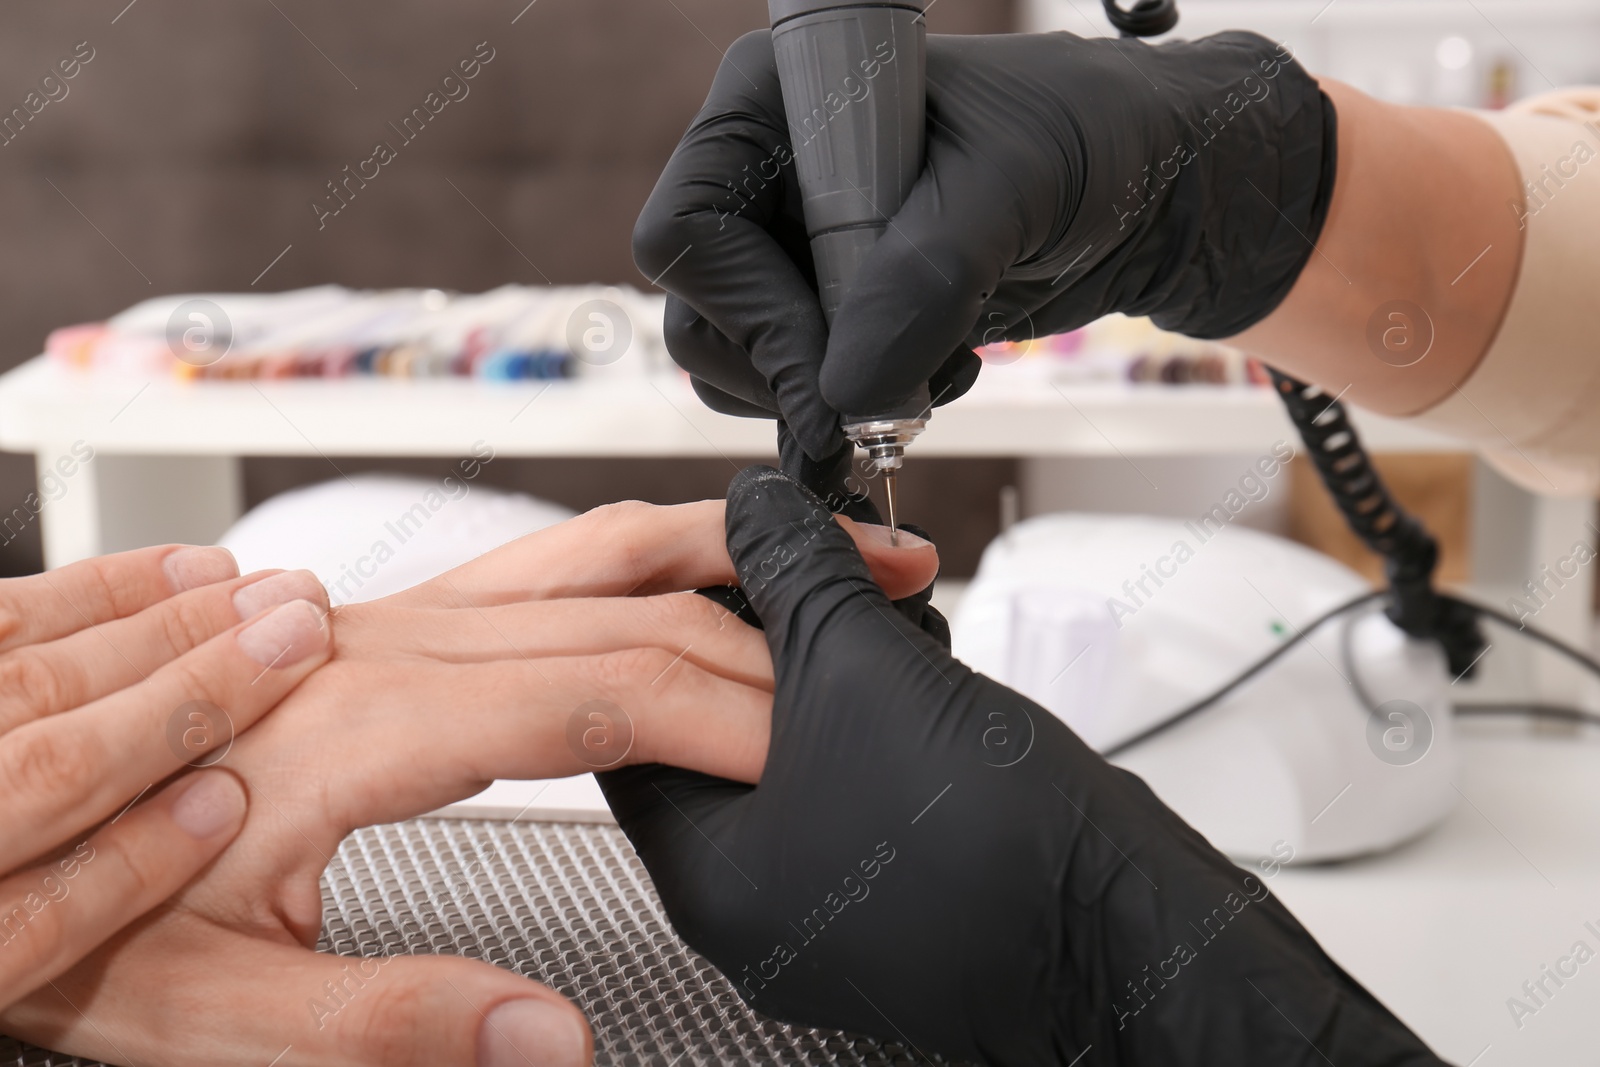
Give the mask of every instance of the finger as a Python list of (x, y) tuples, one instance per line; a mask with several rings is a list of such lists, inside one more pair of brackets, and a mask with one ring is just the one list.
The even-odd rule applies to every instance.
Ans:
[(712, 410), (722, 414), (747, 418), (775, 418), (777, 413), (749, 403), (730, 394), (722, 392), (701, 379), (690, 378), (691, 387), (698, 397)]
[[(759, 889), (722, 847), (735, 839), (748, 804), (756, 792), (753, 786), (653, 762), (601, 772), (595, 775), (612, 813), (652, 877), (675, 930), (691, 946), (702, 952), (719, 942), (740, 916), (753, 910), (744, 892)], [(734, 875), (727, 878), (706, 875), (712, 869)], [(731, 890), (733, 899), (720, 897)]]
[(716, 814), (754, 792), (754, 786), (663, 764), (649, 763), (620, 767), (595, 774), (610, 809), (627, 836), (654, 877), (677, 866), (692, 867), (686, 856), (693, 850), (679, 847), (689, 835), (698, 835), (697, 825), (718, 829)]
[[(770, 745), (773, 703), (770, 691), (736, 683), (687, 664), (668, 664), (647, 682), (644, 678), (659, 660), (642, 664), (632, 684), (622, 686), (617, 706), (627, 709), (629, 700), (634, 701), (634, 746), (623, 761), (630, 763), (659, 763), (697, 771), (723, 779), (752, 784), (759, 782)], [(595, 763), (589, 755), (580, 733), (580, 762)], [(601, 766), (585, 766), (589, 770), (605, 769), (613, 764), (603, 761)], [(601, 756), (607, 755), (602, 734), (599, 745)], [(658, 697), (656, 691), (665, 687), (666, 693)]]
[[(953, 659), (939, 638), (937, 624), (914, 597), (903, 614), (873, 581), (853, 542), (812, 495), (771, 468), (755, 467), (745, 469), (730, 483), (727, 520), (729, 550), (740, 573), (742, 590), (759, 616), (773, 656), (776, 681), (770, 755), (787, 781), (796, 773), (829, 775), (844, 766), (837, 740), (840, 729), (852, 736), (848, 758), (862, 760), (868, 744), (892, 748), (905, 731), (892, 729), (895, 709), (926, 709), (931, 713), (951, 706), (950, 689), (969, 673)], [(854, 711), (867, 706), (888, 714), (861, 719)], [(936, 720), (923, 718), (915, 728), (931, 727)]]
[(330, 634), (322, 607), (299, 599), (273, 609), (218, 636), (153, 673), (147, 682), (112, 694), (76, 710), (28, 723), (0, 738), (0, 836), (0, 855), (17, 864), (32, 859), (123, 808), (132, 798), (188, 763), (213, 762), (225, 756), (235, 733), (249, 728), (330, 654)]
[(817, 460), (805, 451), (786, 423), (780, 421), (778, 428), (779, 468), (822, 499), (833, 512), (847, 514), (862, 522), (881, 523), (881, 517), (871, 499), (869, 491), (853, 468), (855, 449), (848, 442), (828, 456)]
[[(100, 1063), (159, 1063), (167, 1067), (210, 1067), (222, 1063), (307, 1067), (434, 1067), (475, 1064), (481, 1067), (583, 1067), (593, 1056), (592, 1034), (579, 1009), (552, 990), (487, 963), (459, 958), (399, 955), (346, 958), (255, 938), (188, 916), (175, 915), (145, 926), (102, 963), (78, 970), (5, 1013), (6, 1032)], [(133, 996), (133, 990), (161, 988), (162, 996)], [(123, 990), (123, 996), (95, 996), (99, 990)]]
[(238, 576), (237, 564), (226, 549), (166, 545), (85, 560), (36, 575), (0, 581), (0, 651), (42, 641), (52, 640), (97, 624), (132, 615), (174, 594)]
[(935, 407), (943, 406), (966, 394), (975, 383), (982, 368), (982, 359), (963, 343), (940, 367), (929, 380), (929, 390)]
[(881, 610), (892, 610), (887, 595), (872, 581), (872, 575), (856, 545), (823, 503), (800, 483), (768, 467), (757, 465), (743, 469), (729, 484), (726, 514), (727, 547), (743, 592), (766, 625), (769, 640), (776, 648), (784, 642), (774, 637), (773, 624), (794, 615), (817, 581), (833, 580), (846, 598), (859, 594)]
[[(946, 650), (951, 649), (952, 637), (948, 621), (932, 603), (936, 579), (923, 589), (907, 597), (895, 599), (895, 607), (900, 613), (932, 637)], [(920, 528), (904, 523), (901, 527), (901, 535), (920, 535)]]
[[(942, 654), (920, 627), (896, 611), (884, 589), (877, 585), (856, 543), (817, 498), (798, 483), (768, 467), (751, 466), (732, 479), (728, 493), (727, 540), (743, 592), (762, 621), (779, 681), (810, 669), (820, 633), (831, 647), (855, 662), (872, 642), (863, 644), (858, 626), (891, 626), (906, 634), (913, 650), (923, 641)], [(825, 668), (834, 677), (836, 663)]]
[(652, 648), (669, 653), (719, 676), (768, 691), (773, 687), (770, 657), (763, 637), (723, 607), (693, 593), (673, 593), (650, 597), (562, 599), (491, 607), (449, 610), (372, 607), (342, 611), (339, 623), (341, 648), (350, 655), (413, 656), (454, 663), (473, 663), (515, 658), (591, 656), (637, 648)]
[(890, 527), (858, 522), (844, 515), (836, 515), (835, 520), (853, 542), (856, 550), (867, 564), (873, 580), (890, 600), (898, 600), (931, 590), (938, 568), (937, 551), (933, 543), (905, 526), (900, 527), (892, 545)]
[[(450, 782), (435, 774), (436, 786), (410, 782), (380, 783), (385, 799), (362, 795), (364, 821), (395, 821), (460, 800), (491, 780), (563, 777), (640, 762), (663, 762), (734, 780), (752, 782), (759, 779), (770, 733), (772, 693), (710, 673), (665, 650), (644, 648), (586, 657), (442, 667), (423, 685), (437, 698), (408, 700), (405, 720), (416, 750), (426, 752), (431, 766), (463, 767), (463, 778)], [(440, 731), (436, 708), (469, 685), (476, 692), (493, 695), (446, 731)], [(425, 798), (418, 795), (425, 788), (440, 791)]]
[(810, 277), (810, 252), (797, 207), (792, 154), (770, 33), (757, 30), (731, 45), (706, 103), (671, 158), (643, 210), (634, 233), (634, 259), (644, 275), (678, 297), (731, 344), (701, 349), (698, 336), (668, 336), (669, 351), (696, 375), (725, 392), (750, 399), (748, 366), (754, 365), (805, 448), (820, 459), (841, 445), (837, 414), (823, 403), (816, 387), (828, 330)]
[[(665, 507), (630, 501), (600, 507), (567, 522), (536, 532), (383, 602), (408, 607), (483, 607), (537, 598), (640, 596), (730, 583), (736, 576), (725, 545), (723, 501), (705, 501)], [(937, 569), (937, 550), (925, 541), (898, 548), (888, 545), (886, 532), (881, 538), (857, 528), (862, 555), (892, 581), (909, 572), (918, 575), (912, 588), (891, 588), (891, 595), (906, 595), (926, 586)]]
[(854, 284), (834, 316), (819, 380), (822, 397), (835, 411), (854, 412), (886, 411), (904, 402), (933, 377), (966, 340), (987, 300), (999, 285), (1006, 269), (1026, 255), (1028, 231), (1018, 209), (1019, 198), (1003, 173), (958, 138), (934, 138), (929, 145), (927, 166), (886, 232), (868, 254)]
[(675, 590), (675, 582), (687, 582), (682, 588), (725, 581), (730, 571), (725, 550), (719, 552), (714, 532), (721, 520), (716, 500), (662, 507), (630, 500), (598, 507), (568, 521), (535, 532), (421, 585), (384, 601), (411, 606), (479, 606), (564, 597), (645, 595)]
[(53, 641), (21, 647), (0, 656), (0, 735), (28, 722), (75, 708), (147, 678), (153, 671), (236, 624), (268, 608), (300, 598), (327, 607), (326, 591), (310, 571), (266, 572), (212, 584), (172, 596), (132, 616), (112, 620)]
[(679, 366), (690, 374), (703, 400), (707, 396), (702, 387), (715, 397), (730, 400), (739, 409), (727, 413), (772, 418), (779, 414), (778, 402), (765, 378), (755, 367), (748, 352), (728, 339), (716, 326), (678, 297), (668, 294), (663, 320), (663, 330), (668, 349)]
[[(634, 649), (596, 656), (411, 666), (342, 660), (306, 683), (318, 704), (339, 708), (314, 746), (302, 746), (293, 762), (275, 755), (299, 741), (293, 721), (272, 717), (239, 740), (239, 765), (253, 768), (249, 784), (267, 803), (254, 803), (255, 817), (279, 829), (294, 855), (281, 866), (300, 874), (302, 862), (312, 862), (311, 884), (342, 836), (357, 826), (403, 821), (473, 796), (495, 779), (549, 779), (648, 761), (668, 761), (727, 778), (753, 782), (760, 777), (771, 729), (772, 693), (714, 675), (662, 649)], [(194, 888), (198, 905), (237, 910), (223, 882)], [(315, 935), (319, 905), (314, 901), (304, 914), (296, 910), (292, 926)], [(384, 739), (379, 758), (350, 759), (349, 752), (368, 750), (379, 731)]]
[(246, 806), (244, 792), (232, 775), (221, 771), (205, 771), (183, 778), (56, 859), (0, 881), (0, 1007), (9, 1004), (61, 974), (121, 928), (172, 895), (232, 840), (243, 822)]

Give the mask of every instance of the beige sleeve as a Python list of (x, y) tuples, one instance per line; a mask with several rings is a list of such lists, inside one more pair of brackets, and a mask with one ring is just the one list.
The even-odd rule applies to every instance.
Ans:
[(1563, 495), (1600, 494), (1600, 87), (1563, 90), (1527, 100), (1505, 111), (1476, 113), (1502, 136), (1517, 162), (1524, 184), (1522, 201), (1507, 203), (1525, 234), (1520, 270), (1508, 309), (1493, 343), (1469, 376), (1450, 397), (1415, 417), (1424, 425), (1474, 444), (1491, 464), (1531, 491)]

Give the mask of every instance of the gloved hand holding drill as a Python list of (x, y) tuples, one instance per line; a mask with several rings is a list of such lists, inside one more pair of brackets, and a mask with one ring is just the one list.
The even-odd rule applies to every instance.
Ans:
[(827, 329), (818, 301), (770, 33), (761, 30), (733, 44), (704, 105), (670, 161), (637, 224), (634, 243), (639, 269), (669, 292), (665, 327), (669, 348), (709, 406), (729, 413), (780, 416), (785, 426), (783, 467), (803, 476), (802, 452), (812, 463), (848, 462), (837, 413), (880, 410), (903, 401), (925, 382), (940, 405), (962, 395), (977, 377), (979, 344), (1070, 330), (1113, 311), (1152, 316), (1163, 327), (1207, 338), (1234, 335), (1273, 311), (1293, 286), (1323, 223), (1333, 186), (1335, 127), (1332, 108), (1311, 77), (1282, 48), (1252, 33), (1235, 33), (1157, 47), (1055, 34), (927, 38), (927, 160), (923, 173)]

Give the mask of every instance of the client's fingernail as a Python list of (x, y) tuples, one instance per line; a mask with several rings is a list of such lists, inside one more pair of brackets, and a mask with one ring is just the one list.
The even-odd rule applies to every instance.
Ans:
[(266, 667), (284, 668), (293, 665), (324, 646), (328, 636), (325, 613), (316, 604), (303, 600), (296, 600), (278, 607), (239, 632), (237, 639), (244, 652), (258, 663)]
[(904, 529), (897, 530), (897, 539), (891, 543), (891, 531), (888, 526), (864, 523), (856, 523), (858, 527), (868, 539), (883, 545), (904, 549), (931, 546), (930, 542)]
[(249, 619), (268, 608), (296, 600), (305, 600), (315, 603), (323, 599), (325, 594), (322, 585), (309, 570), (285, 571), (259, 580), (235, 591), (233, 603), (241, 621)]
[(242, 821), (246, 806), (243, 790), (233, 775), (220, 771), (198, 773), (171, 808), (171, 817), (178, 826), (192, 837), (203, 840), (236, 826)]
[(163, 561), (163, 569), (175, 592), (181, 592), (237, 577), (239, 573), (236, 561), (228, 550), (218, 547), (184, 547), (169, 553)]
[(555, 1003), (533, 999), (522, 999), (505, 1003), (491, 1011), (480, 1026), (478, 1045), (478, 1067), (527, 1067), (530, 1063), (542, 1067), (584, 1067), (589, 1062), (587, 1030), (575, 1010)]

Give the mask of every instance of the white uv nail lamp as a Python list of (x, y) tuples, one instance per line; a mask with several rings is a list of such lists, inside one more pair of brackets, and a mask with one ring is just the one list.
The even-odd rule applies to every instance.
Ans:
[(1242, 527), (1202, 528), (1174, 519), (1065, 513), (1031, 519), (1014, 526), (989, 546), (952, 622), (955, 653), (969, 665), (1025, 694), (1052, 712), (1098, 751), (1107, 752), (1215, 691), (1287, 641), (1294, 646), (1249, 681), (1183, 723), (1113, 756), (1113, 762), (1141, 776), (1164, 801), (1226, 854), (1245, 860), (1293, 853), (1297, 861), (1328, 861), (1389, 849), (1430, 829), (1452, 808), (1456, 753), (1444, 656), (1436, 644), (1407, 638), (1371, 602), (1306, 633), (1301, 627), (1371, 588), (1348, 567), (1293, 542)]

